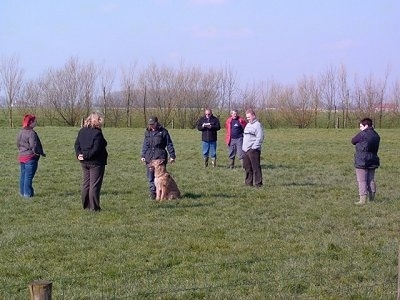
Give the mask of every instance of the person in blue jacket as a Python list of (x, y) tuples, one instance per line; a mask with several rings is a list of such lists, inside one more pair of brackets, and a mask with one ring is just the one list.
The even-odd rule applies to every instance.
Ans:
[(176, 158), (174, 146), (168, 130), (163, 127), (158, 121), (157, 116), (153, 116), (148, 119), (148, 125), (145, 131), (143, 144), (141, 154), (141, 161), (146, 163), (146, 167), (147, 171), (146, 174), (149, 184), (150, 198), (154, 200), (156, 196), (156, 189), (154, 181), (154, 170), (148, 167), (148, 165), (152, 160), (157, 159), (163, 159), (166, 165), (168, 160), (168, 154), (170, 163), (174, 163)]
[(376, 191), (375, 172), (380, 165), (380, 160), (378, 156), (378, 152), (380, 143), (380, 136), (374, 129), (372, 120), (369, 118), (363, 118), (359, 123), (360, 132), (352, 138), (351, 142), (355, 147), (354, 162), (359, 193), (359, 201), (355, 204), (361, 205), (365, 204), (368, 196), (370, 201), (374, 200)]

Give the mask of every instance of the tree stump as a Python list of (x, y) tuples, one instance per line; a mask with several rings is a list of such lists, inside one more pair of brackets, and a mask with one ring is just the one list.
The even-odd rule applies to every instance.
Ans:
[(30, 298), (30, 300), (51, 300), (52, 296), (52, 282), (43, 280), (38, 280), (40, 281), (35, 281), (29, 284)]

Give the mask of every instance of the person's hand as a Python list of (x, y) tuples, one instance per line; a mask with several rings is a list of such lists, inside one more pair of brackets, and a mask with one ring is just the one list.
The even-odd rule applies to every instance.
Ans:
[(175, 163), (175, 158), (170, 158), (170, 163)]
[(145, 162), (145, 158), (143, 156), (141, 159), (141, 162), (145, 163), (143, 162)]
[(46, 157), (46, 154), (44, 153), (41, 155), (44, 157)]
[(77, 160), (83, 161), (84, 159), (83, 154), (79, 154), (77, 158), (79, 159)]

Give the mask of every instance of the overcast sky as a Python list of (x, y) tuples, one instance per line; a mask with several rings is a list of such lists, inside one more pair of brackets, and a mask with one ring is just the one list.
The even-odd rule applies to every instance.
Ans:
[(17, 55), (27, 78), (36, 78), (48, 69), (61, 67), (72, 57), (77, 57), (81, 63), (93, 62), (118, 69), (122, 65), (137, 64), (139, 70), (153, 63), (161, 66), (178, 67), (182, 62), (188, 66), (198, 66), (205, 69), (228, 66), (235, 72), (241, 84), (251, 84), (272, 79), (282, 83), (294, 83), (303, 76), (317, 76), (331, 67), (345, 66), (349, 75), (383, 77), (389, 67), (391, 80), (400, 79), (400, 0), (394, 0), (34, 0), (0, 0), (0, 58)]

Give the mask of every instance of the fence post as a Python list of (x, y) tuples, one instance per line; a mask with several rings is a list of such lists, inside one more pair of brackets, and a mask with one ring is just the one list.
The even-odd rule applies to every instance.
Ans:
[(40, 281), (35, 281), (29, 284), (30, 298), (30, 300), (51, 300), (52, 298), (52, 282), (43, 280), (38, 280)]

